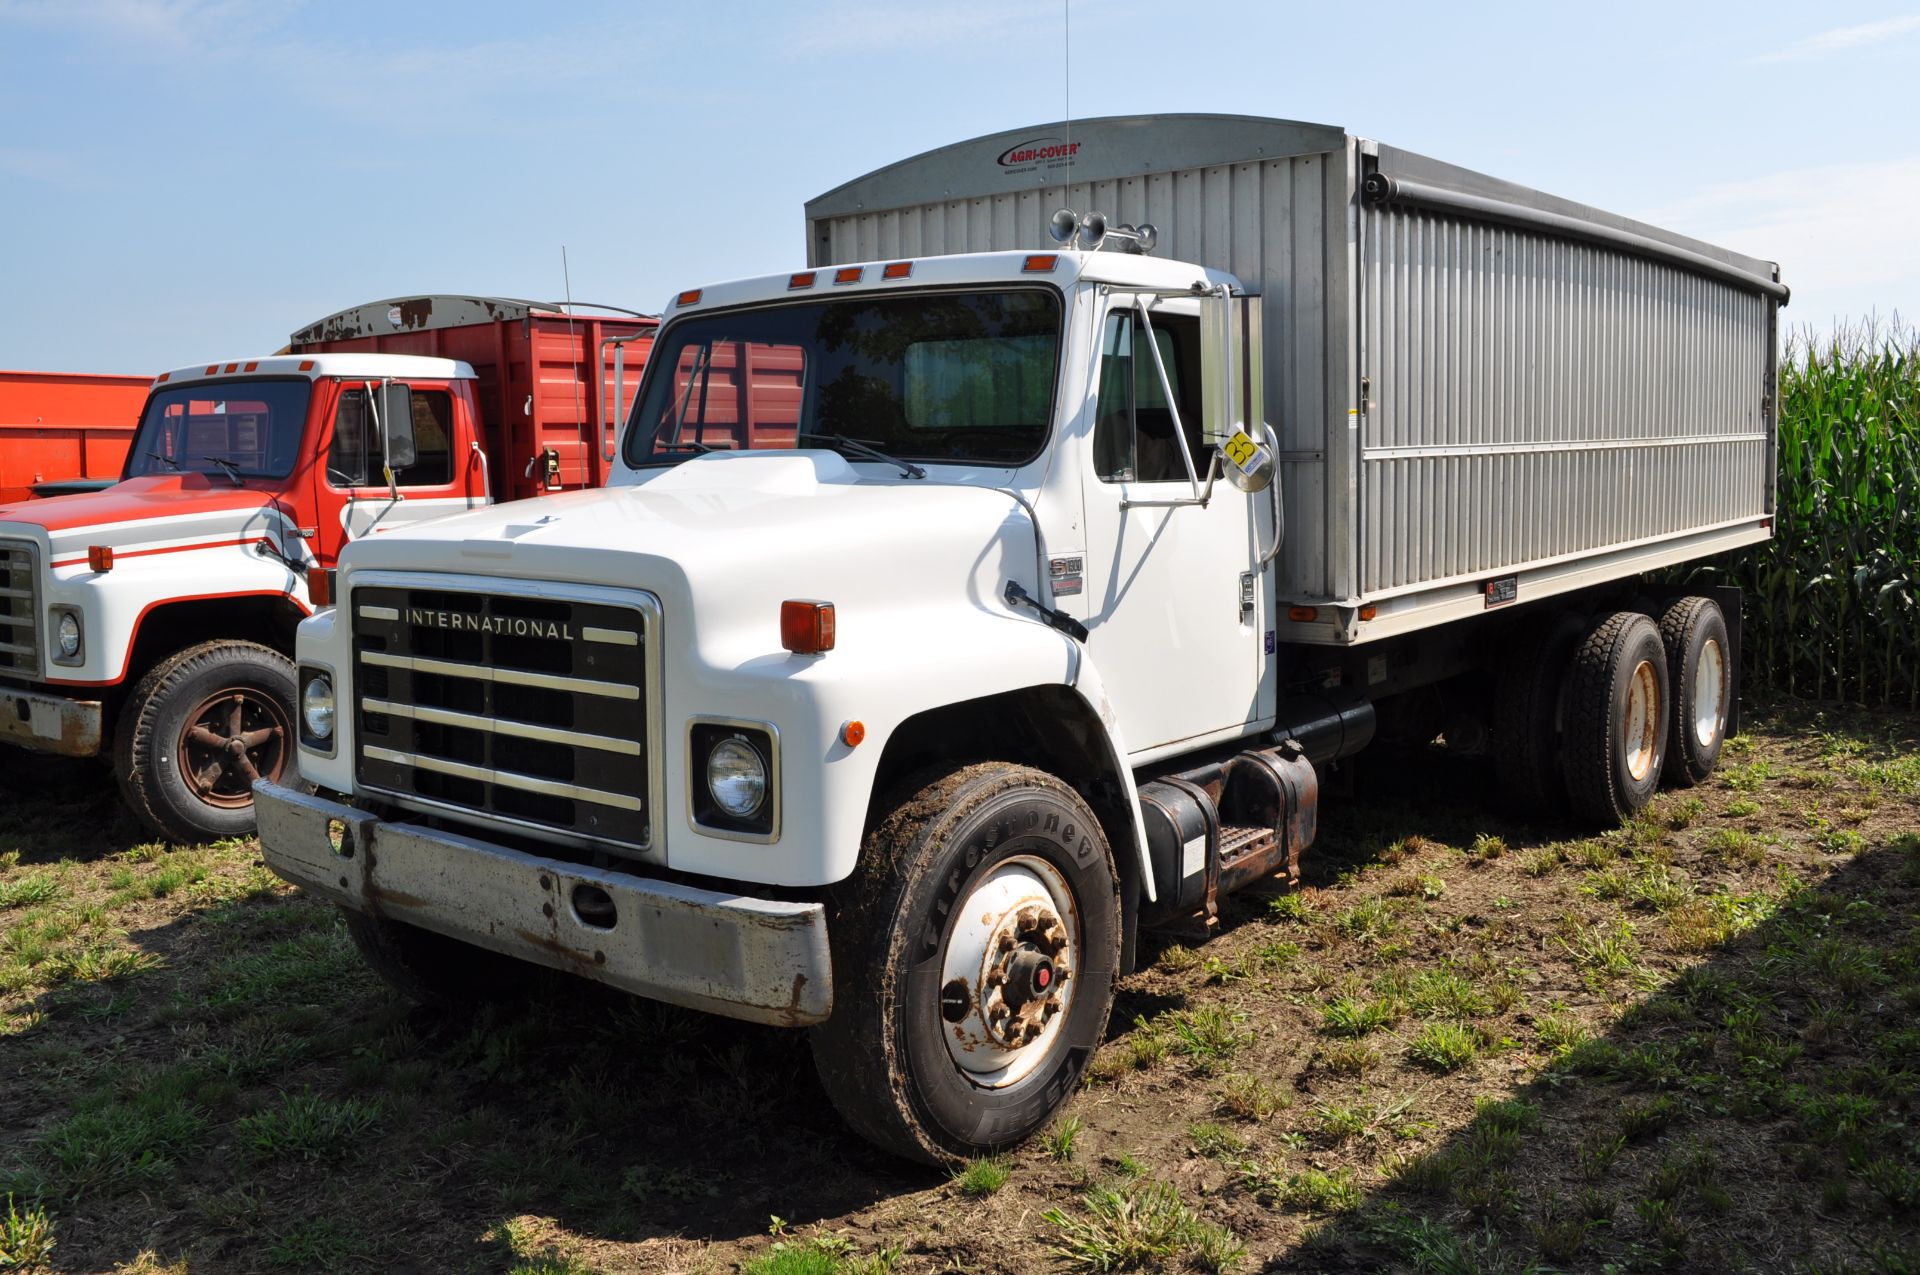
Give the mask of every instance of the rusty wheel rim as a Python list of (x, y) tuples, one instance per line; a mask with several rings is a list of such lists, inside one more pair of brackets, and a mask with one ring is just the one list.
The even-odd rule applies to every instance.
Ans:
[(1657, 673), (1650, 661), (1643, 660), (1634, 669), (1629, 685), (1624, 724), (1624, 740), (1628, 772), (1636, 782), (1644, 781), (1653, 769), (1658, 750), (1658, 730), (1661, 706)]
[(285, 767), (291, 720), (276, 698), (255, 688), (231, 687), (206, 698), (188, 717), (176, 750), (181, 775), (189, 790), (204, 804), (228, 810), (251, 805), (253, 783), (261, 778), (277, 782)]

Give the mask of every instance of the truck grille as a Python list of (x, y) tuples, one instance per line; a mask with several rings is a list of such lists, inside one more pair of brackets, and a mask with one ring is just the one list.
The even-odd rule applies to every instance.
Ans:
[(30, 542), (0, 539), (0, 674), (33, 679), (39, 675), (38, 613), (37, 596), (38, 583), (35, 548)]
[(651, 846), (653, 742), (648, 674), (658, 610), (650, 597), (641, 605), (510, 595), (476, 589), (368, 586), (352, 590), (356, 775), (362, 787), (442, 810), (503, 820), (547, 834), (643, 853)]

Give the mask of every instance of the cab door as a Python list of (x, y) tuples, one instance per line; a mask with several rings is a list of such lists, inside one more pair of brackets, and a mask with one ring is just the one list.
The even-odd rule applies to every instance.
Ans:
[[(1224, 480), (1215, 482), (1201, 506), (1179, 444), (1183, 434), (1199, 486), (1204, 491), (1213, 451), (1202, 439), (1201, 326), (1196, 303), (1161, 301), (1142, 320), (1130, 295), (1114, 294), (1101, 321), (1095, 420), (1082, 492), (1087, 546), (1087, 645), (1135, 759), (1235, 737), (1264, 726), (1260, 709), (1265, 619), (1256, 539), (1264, 497), (1250, 497)], [(1147, 342), (1161, 354), (1157, 368)]]
[(330, 436), (323, 445), (322, 509), (338, 508), (334, 519), (322, 521), (323, 557), (330, 562), (346, 542), (399, 526), (463, 511), (473, 505), (470, 456), (458, 454), (454, 396), (446, 385), (412, 385), (410, 394), (416, 457), (414, 464), (395, 471), (391, 488), (383, 470), (384, 444), (370, 404), (377, 387), (348, 380), (340, 385), (334, 409)]

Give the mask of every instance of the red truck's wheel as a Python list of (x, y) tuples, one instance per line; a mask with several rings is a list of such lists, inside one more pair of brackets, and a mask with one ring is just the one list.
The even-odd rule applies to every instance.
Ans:
[(294, 668), (289, 660), (269, 648), (244, 641), (219, 641), (192, 647), (161, 662), (140, 681), (125, 707), (115, 741), (115, 772), (127, 804), (162, 836), (185, 845), (252, 833), (254, 826), (251, 785), (257, 778), (298, 786)]
[(538, 971), (537, 967), (467, 943), (389, 919), (342, 909), (350, 937), (366, 962), (393, 989), (412, 1001), (438, 1009), (451, 1009), (513, 999), (527, 991)]
[(850, 1126), (880, 1146), (912, 1159), (944, 1164), (1017, 1143), (1048, 1122), (1071, 1094), (1104, 1031), (1112, 1001), (1120, 932), (1120, 897), (1110, 849), (1096, 816), (1070, 787), (1040, 771), (1005, 763), (979, 763), (936, 777), (906, 796), (869, 836), (860, 870), (835, 905), (831, 933), (836, 999), (831, 1018), (812, 1033), (813, 1054), (824, 1088)]

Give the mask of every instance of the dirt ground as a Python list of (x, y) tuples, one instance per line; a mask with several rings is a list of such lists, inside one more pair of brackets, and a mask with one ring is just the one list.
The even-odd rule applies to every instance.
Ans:
[(1435, 748), (1358, 767), (1329, 785), (1303, 891), (1235, 896), (1216, 934), (1153, 935), (1082, 1091), (1045, 1139), (952, 1176), (897, 1163), (844, 1132), (819, 1090), (802, 1036), (714, 1020), (555, 980), (522, 1007), (453, 1017), (406, 1006), (364, 971), (335, 914), (274, 880), (249, 841), (182, 850), (147, 843), (94, 770), (0, 763), (0, 1194), (0, 1256), (52, 1270), (731, 1271), (783, 1275), (807, 1272), (1727, 1270), (1920, 1271), (1920, 719), (1790, 704), (1753, 712), (1708, 785), (1664, 794), (1634, 826), (1599, 837), (1509, 816), (1484, 763)]

